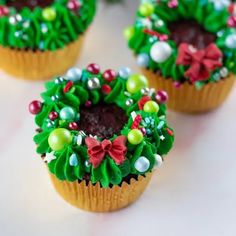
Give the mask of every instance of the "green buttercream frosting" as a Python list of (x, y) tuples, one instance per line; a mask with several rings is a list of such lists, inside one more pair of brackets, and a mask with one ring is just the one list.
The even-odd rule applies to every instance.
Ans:
[[(222, 67), (216, 69), (211, 72), (209, 78), (203, 81), (196, 81), (195, 86), (200, 87), (210, 82), (216, 82), (226, 77), (230, 73), (236, 73), (236, 26), (229, 26), (229, 21), (232, 16), (228, 9), (230, 1), (194, 0), (179, 0), (177, 5), (171, 8), (171, 1), (163, 0), (158, 1), (150, 0), (143, 0), (137, 12), (136, 19), (134, 25), (125, 30), (125, 36), (128, 41), (128, 45), (137, 57), (137, 61), (140, 66), (155, 72), (159, 72), (166, 78), (171, 78), (175, 81), (181, 82), (190, 81), (185, 75), (190, 66), (178, 65), (176, 64), (179, 52), (176, 42), (170, 39), (171, 32), (167, 27), (173, 22), (181, 20), (193, 20), (199, 23), (207, 31), (216, 35), (215, 45), (219, 48), (223, 55), (222, 62)], [(160, 62), (156, 61), (151, 54), (151, 51), (154, 44), (159, 41), (163, 41), (163, 38), (161, 39), (157, 35), (168, 36), (164, 41), (171, 50), (170, 55), (166, 56), (165, 60)], [(147, 33), (148, 31), (152, 33)]]
[[(52, 4), (44, 8), (37, 7), (32, 10), (26, 6), (19, 11), (13, 7), (7, 8), (8, 14), (0, 15), (0, 45), (16, 49), (28, 49), (45, 51), (48, 50), (52, 51), (63, 48), (69, 44), (77, 40), (87, 29), (93, 20), (96, 10), (96, 0), (82, 0), (78, 1), (79, 7), (73, 10), (68, 7), (68, 0), (54, 0)], [(5, 7), (6, 0), (0, 0), (0, 8)]]
[[(131, 174), (138, 175), (143, 175), (152, 171), (154, 167), (160, 165), (163, 155), (167, 154), (172, 147), (174, 140), (174, 134), (172, 129), (168, 125), (166, 119), (166, 107), (163, 100), (158, 99), (157, 93), (152, 89), (147, 88), (146, 78), (140, 75), (130, 75), (127, 68), (120, 70), (115, 76), (112, 81), (104, 80), (104, 73), (93, 74), (86, 69), (82, 70), (73, 68), (69, 70), (65, 77), (59, 77), (45, 84), (46, 90), (41, 94), (42, 100), (40, 109), (35, 117), (35, 122), (40, 129), (39, 133), (35, 135), (34, 140), (37, 146), (37, 153), (43, 155), (45, 161), (48, 165), (50, 172), (55, 175), (58, 179), (70, 181), (83, 180), (85, 176), (89, 175), (92, 183), (100, 183), (104, 188), (113, 185), (119, 185), (125, 177)], [(94, 166), (85, 141), (90, 135), (79, 129), (80, 125), (80, 108), (89, 102), (94, 106), (101, 103), (110, 104), (115, 104), (125, 112), (128, 120), (121, 130), (113, 135), (109, 140), (113, 143), (116, 138), (121, 136), (125, 138), (125, 159), (119, 164), (106, 152), (103, 159), (98, 166)], [(49, 137), (54, 133), (58, 131), (59, 128), (63, 128), (63, 130), (69, 132), (70, 137), (66, 142), (58, 149), (52, 145)], [(134, 130), (141, 132), (141, 139), (138, 143), (134, 143), (128, 136)], [(75, 114), (66, 118), (61, 111), (66, 108), (72, 108)], [(78, 126), (78, 130), (73, 130), (69, 128), (72, 122), (76, 122)], [(90, 87), (91, 81), (95, 79), (95, 86)], [(99, 142), (104, 142), (98, 137), (92, 137)], [(159, 91), (159, 95), (163, 95), (164, 91)], [(139, 122), (133, 125), (139, 116)], [(134, 87), (129, 84), (132, 79)], [(146, 107), (148, 101), (152, 106)], [(52, 112), (56, 115), (52, 120)], [(59, 143), (61, 138), (58, 135)], [(107, 87), (111, 88), (106, 91)]]

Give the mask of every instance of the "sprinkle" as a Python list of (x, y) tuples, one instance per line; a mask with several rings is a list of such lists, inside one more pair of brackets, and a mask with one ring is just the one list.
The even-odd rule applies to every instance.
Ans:
[(63, 90), (64, 93), (68, 93), (70, 89), (71, 89), (73, 85), (73, 81), (69, 81), (66, 85)]
[(173, 84), (175, 88), (180, 88), (182, 84), (180, 83), (182, 82), (177, 81), (176, 80)]
[(152, 96), (155, 92), (155, 89), (154, 88), (150, 88), (149, 91), (149, 96), (152, 97)]
[(102, 93), (106, 95), (108, 95), (111, 91), (112, 90), (110, 86), (106, 84), (102, 85), (102, 86), (101, 90), (102, 88)]
[(152, 99), (148, 96), (144, 96), (139, 100), (138, 105), (138, 106), (141, 111), (146, 103), (147, 102), (151, 100)]
[(79, 131), (79, 134), (83, 137), (87, 136), (85, 135), (87, 134), (83, 131)]
[(141, 115), (137, 115), (135, 118), (131, 128), (134, 129), (138, 129), (141, 121), (142, 121), (142, 119)]
[(151, 133), (152, 133), (150, 129), (146, 129), (146, 133), (147, 135), (151, 135)]
[(77, 141), (76, 142), (79, 147), (82, 143), (83, 139), (82, 135), (78, 135), (77, 137)]
[(86, 160), (85, 163), (85, 165), (88, 169), (91, 165), (92, 164), (88, 161), (90, 160)]
[(125, 96), (130, 97), (131, 95), (129, 92), (125, 91), (124, 94)]
[(164, 121), (160, 121), (160, 122), (157, 127), (158, 130), (162, 129), (165, 123)]
[(85, 103), (85, 107), (91, 107), (92, 103), (91, 101), (87, 100)]
[(149, 29), (145, 29), (142, 31), (146, 34), (157, 37), (159, 39), (165, 40), (164, 39), (166, 40), (164, 41), (168, 40), (169, 36), (168, 38), (168, 35), (161, 34), (155, 31)]
[(131, 114), (131, 116), (133, 120), (134, 121), (137, 115), (135, 111), (134, 110)]
[(163, 115), (158, 118), (161, 120), (165, 120), (165, 116)]
[(56, 155), (55, 157), (52, 151), (51, 153), (47, 153), (44, 159), (44, 162), (47, 162), (48, 164), (52, 161), (56, 159)]
[(174, 135), (173, 131), (171, 129), (167, 128), (166, 130), (169, 135), (172, 136)]
[(161, 134), (160, 138), (163, 142), (165, 139), (166, 138), (162, 135)]
[(145, 128), (143, 126), (140, 130), (143, 134), (145, 136), (147, 133)]
[(147, 116), (145, 119), (145, 122), (148, 124), (150, 124), (150, 120)]
[(80, 163), (78, 163), (77, 155), (76, 154), (72, 154), (70, 157), (69, 162), (70, 166), (76, 166)]

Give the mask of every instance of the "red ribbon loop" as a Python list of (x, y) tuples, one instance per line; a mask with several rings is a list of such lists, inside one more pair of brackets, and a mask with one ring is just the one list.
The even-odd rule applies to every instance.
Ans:
[(185, 76), (190, 79), (191, 82), (193, 83), (197, 81), (204, 81), (210, 78), (210, 72), (215, 70), (217, 68), (222, 67), (222, 62), (219, 60), (222, 59), (223, 55), (219, 48), (213, 43), (204, 49), (198, 50), (194, 48), (190, 45), (186, 43), (182, 43), (179, 47), (179, 52), (178, 57), (176, 63), (178, 65), (190, 66), (190, 68), (186, 71)]
[(85, 140), (86, 146), (87, 144), (88, 150), (89, 160), (95, 169), (96, 168), (100, 165), (104, 158), (107, 153), (114, 161), (115, 161), (117, 165), (121, 165), (125, 160), (125, 156), (127, 151), (127, 149), (125, 145), (126, 141), (127, 140), (125, 136), (119, 136), (112, 142), (109, 140), (104, 140), (100, 142), (94, 138), (88, 137)]

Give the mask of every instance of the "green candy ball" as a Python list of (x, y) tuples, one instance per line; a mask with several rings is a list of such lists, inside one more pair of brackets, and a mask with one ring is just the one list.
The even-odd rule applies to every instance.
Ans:
[(129, 40), (133, 37), (134, 33), (134, 28), (133, 27), (129, 27), (125, 29), (124, 32), (124, 36), (126, 40)]
[(134, 144), (132, 145), (137, 145), (141, 143), (143, 140), (143, 134), (140, 130), (136, 129), (131, 130), (128, 134), (128, 139), (129, 143)]
[(148, 82), (145, 76), (136, 74), (135, 75), (131, 75), (127, 82), (126, 87), (128, 92), (132, 94), (133, 94), (140, 91), (142, 88), (146, 88), (148, 86)]
[(42, 13), (43, 18), (48, 21), (54, 21), (56, 18), (56, 12), (53, 8), (49, 7), (47, 8), (45, 8)]
[(154, 13), (154, 8), (152, 4), (147, 2), (146, 2), (142, 4), (139, 9), (139, 13), (143, 16), (146, 16), (147, 17)]
[(49, 136), (48, 141), (50, 148), (54, 151), (59, 151), (63, 149), (64, 147), (72, 142), (72, 136), (69, 130), (62, 128), (58, 128), (51, 132)]
[(143, 108), (145, 112), (152, 113), (157, 113), (159, 110), (159, 106), (156, 102), (152, 101), (149, 101), (145, 103), (144, 108)]

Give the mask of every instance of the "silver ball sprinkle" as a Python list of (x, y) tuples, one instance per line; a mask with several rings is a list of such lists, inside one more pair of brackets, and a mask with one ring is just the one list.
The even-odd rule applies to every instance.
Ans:
[(222, 77), (227, 77), (229, 73), (227, 68), (225, 67), (223, 67), (220, 71), (221, 78)]
[(142, 89), (141, 90), (141, 94), (144, 95), (149, 95), (150, 89), (148, 88), (144, 88)]
[(59, 77), (55, 79), (55, 84), (61, 84), (64, 80), (64, 78), (63, 77)]
[(91, 165), (91, 164), (87, 159), (85, 162), (85, 165), (88, 169)]
[(140, 156), (142, 157), (139, 157), (136, 161), (134, 165), (135, 168), (138, 172), (143, 173), (145, 172), (149, 169), (150, 165), (150, 161), (144, 156)]
[(101, 87), (99, 79), (96, 77), (89, 79), (87, 83), (87, 85), (88, 89), (92, 90), (99, 89)]
[(55, 123), (53, 121), (49, 121), (47, 124), (47, 128), (49, 128), (53, 127)]
[(133, 99), (127, 99), (125, 104), (128, 106), (131, 106), (133, 103), (134, 102)]
[(15, 25), (19, 22), (23, 20), (22, 19), (21, 15), (17, 14), (18, 15), (10, 16), (9, 20), (10, 24)]
[(51, 96), (51, 100), (54, 101), (58, 100), (59, 98), (59, 96), (57, 95), (53, 95), (55, 96)]

